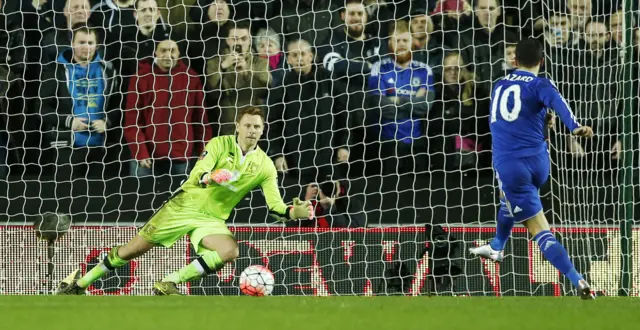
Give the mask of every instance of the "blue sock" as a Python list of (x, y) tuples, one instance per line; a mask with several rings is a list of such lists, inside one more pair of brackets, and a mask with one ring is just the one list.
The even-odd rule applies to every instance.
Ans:
[(582, 275), (578, 273), (570, 260), (567, 252), (564, 247), (560, 244), (552, 233), (548, 230), (544, 230), (537, 234), (534, 238), (546, 259), (556, 268), (572, 282), (574, 286), (578, 287), (578, 282), (583, 279)]
[(504, 250), (507, 241), (511, 233), (514, 223), (510, 218), (506, 217), (507, 211), (501, 207), (498, 212), (497, 221), (496, 231), (496, 235), (490, 243), (490, 245), (493, 250), (500, 251)]

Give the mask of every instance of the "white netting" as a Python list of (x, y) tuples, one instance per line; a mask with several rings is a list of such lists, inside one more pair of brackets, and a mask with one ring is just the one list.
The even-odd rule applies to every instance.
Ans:
[[(209, 138), (234, 132), (236, 111), (247, 106), (261, 107), (267, 119), (261, 146), (282, 172), (279, 182), (286, 203), (297, 197), (314, 201), (318, 218), (279, 227), (267, 214), (263, 194), (254, 190), (237, 207), (229, 220), (240, 246), (240, 257), (216, 274), (183, 289), (190, 294), (239, 294), (237, 277), (249, 264), (266, 264), (276, 275), (274, 294), (359, 295), (393, 294), (518, 295), (560, 295), (572, 293), (571, 286), (543, 257), (522, 228), (516, 229), (506, 251), (508, 256), (499, 267), (470, 257), (466, 248), (492, 239), (497, 200), (491, 161), (491, 139), (488, 126), (489, 96), (493, 82), (514, 67), (514, 44), (523, 37), (537, 37), (546, 46), (543, 73), (553, 79), (581, 122), (593, 127), (597, 137), (586, 143), (572, 141), (559, 122), (551, 133), (552, 177), (542, 193), (546, 214), (578, 268), (599, 292), (615, 296), (625, 274), (638, 283), (638, 267), (623, 267), (628, 258), (637, 260), (638, 232), (623, 226), (633, 215), (632, 193), (636, 191), (637, 114), (634, 91), (638, 91), (636, 4), (601, 0), (350, 1), (334, 0), (229, 1), (217, 0), (90, 0), (5, 1), (0, 19), (0, 105), (3, 114), (0, 135), (0, 172), (2, 187), (0, 230), (0, 293), (43, 294), (79, 264), (84, 271), (99, 262), (108, 248), (127, 242), (186, 176)], [(185, 238), (169, 250), (158, 249), (90, 287), (93, 294), (149, 294), (152, 283), (195, 257)], [(46, 242), (38, 241), (32, 223), (48, 212), (71, 215), (72, 229), (48, 249)], [(624, 246), (626, 236), (633, 236), (632, 245)], [(637, 295), (637, 285), (632, 283), (630, 294)]]

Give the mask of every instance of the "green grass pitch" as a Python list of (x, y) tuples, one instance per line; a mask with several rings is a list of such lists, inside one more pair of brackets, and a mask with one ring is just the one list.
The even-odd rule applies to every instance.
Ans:
[(471, 329), (547, 330), (556, 329), (568, 330), (577, 329), (640, 329), (640, 298), (600, 298), (594, 301), (582, 301), (575, 297), (506, 297), (502, 298), (478, 297), (270, 297), (265, 298), (208, 296), (188, 297), (116, 297), (0, 296), (0, 329), (13, 330), (29, 329), (66, 330), (107, 330), (143, 329), (164, 330), (254, 329), (339, 330), (380, 329), (390, 330)]

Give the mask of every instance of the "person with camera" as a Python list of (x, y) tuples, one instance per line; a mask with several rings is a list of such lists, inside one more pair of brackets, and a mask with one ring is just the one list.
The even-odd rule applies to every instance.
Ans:
[(218, 105), (218, 112), (209, 115), (210, 122), (217, 122), (219, 126), (219, 135), (235, 134), (236, 109), (242, 108), (246, 106), (257, 106), (262, 104), (261, 99), (265, 97), (271, 82), (271, 77), (268, 60), (251, 54), (251, 27), (249, 21), (240, 21), (238, 22), (229, 22), (226, 29), (228, 33), (225, 41), (226, 50), (222, 55), (214, 57), (207, 61), (206, 72), (207, 86), (211, 92), (208, 104)]
[(330, 175), (326, 175), (322, 183), (311, 183), (307, 185), (305, 194), (304, 201), (310, 201), (315, 216), (313, 220), (293, 223), (287, 225), (303, 227), (336, 228), (341, 228), (366, 227), (366, 220), (364, 212), (364, 207), (361, 201), (349, 195), (349, 190), (350, 186), (348, 180), (332, 180)]

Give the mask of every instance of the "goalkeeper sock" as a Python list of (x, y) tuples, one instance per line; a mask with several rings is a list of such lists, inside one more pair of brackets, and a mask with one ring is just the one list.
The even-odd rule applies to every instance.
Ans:
[(579, 281), (583, 279), (582, 275), (578, 273), (570, 260), (566, 249), (560, 244), (552, 233), (548, 230), (543, 230), (534, 237), (534, 239), (537, 243), (546, 259), (556, 268), (572, 282), (574, 286), (578, 287)]
[(496, 235), (490, 243), (491, 248), (496, 251), (503, 251), (507, 241), (511, 233), (514, 223), (510, 218), (506, 217), (507, 211), (501, 207), (498, 212), (496, 231)]
[(213, 273), (222, 268), (225, 264), (216, 251), (207, 251), (187, 265), (175, 272), (168, 275), (161, 280), (164, 282), (172, 282), (178, 284), (194, 280)]
[(82, 288), (86, 288), (94, 282), (108, 273), (112, 270), (119, 267), (126, 265), (129, 261), (123, 259), (119, 257), (118, 252), (119, 247), (113, 247), (103, 261), (94, 267), (81, 278), (77, 281), (77, 285)]

